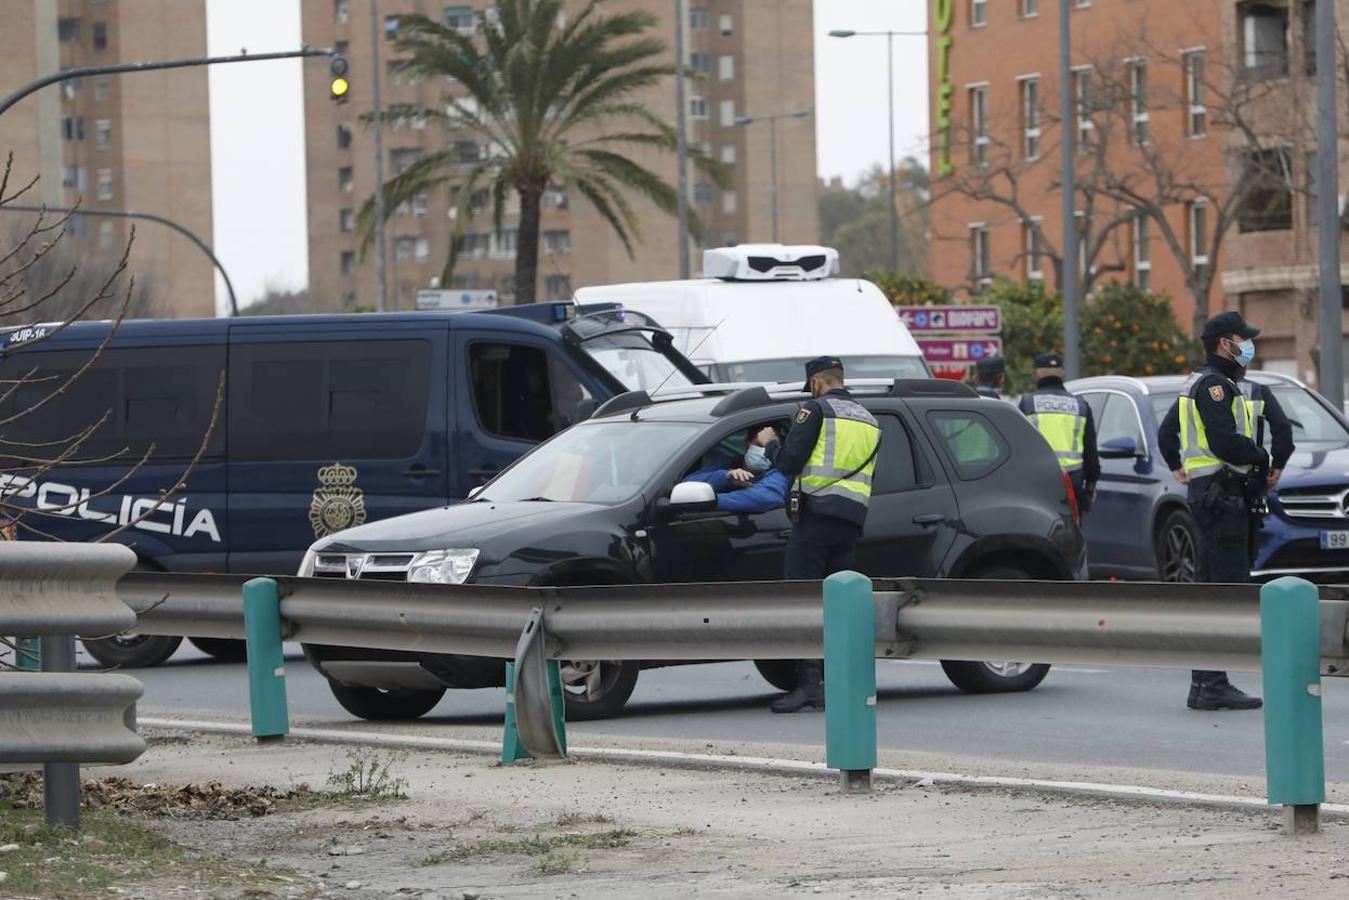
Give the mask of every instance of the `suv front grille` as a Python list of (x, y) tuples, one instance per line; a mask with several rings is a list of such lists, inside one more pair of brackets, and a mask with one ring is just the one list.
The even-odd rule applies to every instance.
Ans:
[(412, 553), (374, 553), (370, 554), (318, 554), (313, 573), (315, 577), (391, 581), (405, 581), (414, 557)]
[(1349, 497), (1349, 489), (1322, 488), (1293, 488), (1278, 491), (1278, 502), (1289, 517), (1295, 519), (1332, 520), (1344, 520), (1349, 517), (1346, 513), (1346, 497)]

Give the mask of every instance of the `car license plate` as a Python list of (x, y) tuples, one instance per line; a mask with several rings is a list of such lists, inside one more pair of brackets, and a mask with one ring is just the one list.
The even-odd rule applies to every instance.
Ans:
[(1349, 549), (1349, 531), (1324, 531), (1320, 533), (1320, 543), (1321, 549), (1332, 550), (1345, 549)]

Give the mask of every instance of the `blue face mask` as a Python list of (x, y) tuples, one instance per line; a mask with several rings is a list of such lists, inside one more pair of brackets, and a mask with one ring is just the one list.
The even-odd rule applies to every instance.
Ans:
[(1252, 340), (1247, 339), (1236, 344), (1238, 352), (1235, 361), (1238, 365), (1244, 368), (1248, 367), (1255, 357), (1255, 346)]
[(751, 446), (746, 450), (744, 461), (747, 470), (757, 475), (767, 471), (772, 465), (765, 448), (757, 446)]

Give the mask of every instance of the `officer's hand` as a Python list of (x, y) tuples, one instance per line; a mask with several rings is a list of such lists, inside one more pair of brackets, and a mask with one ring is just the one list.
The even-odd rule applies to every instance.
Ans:
[(1271, 470), (1267, 479), (1267, 490), (1272, 490), (1277, 486), (1282, 474), (1282, 469), (1278, 470)]
[(1178, 483), (1184, 485), (1188, 484), (1188, 475), (1182, 467), (1171, 471), (1171, 473)]
[(766, 447), (768, 444), (777, 439), (777, 435), (774, 429), (770, 426), (765, 426), (754, 436), (753, 443), (758, 446)]
[(732, 469), (727, 474), (728, 480), (735, 484), (743, 486), (752, 483), (754, 479), (754, 475), (749, 471), (742, 469)]

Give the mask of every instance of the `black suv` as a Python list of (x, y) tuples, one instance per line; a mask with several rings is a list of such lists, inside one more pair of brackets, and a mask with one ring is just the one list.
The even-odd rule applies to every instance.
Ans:
[[(462, 503), (368, 524), (324, 538), (311, 547), (299, 574), (341, 578), (390, 578), (429, 583), (557, 586), (780, 579), (789, 524), (783, 508), (756, 515), (709, 512), (708, 489), (672, 491), (722, 442), (766, 424), (786, 429), (805, 398), (798, 386), (703, 385), (655, 402), (643, 391), (608, 400), (592, 417), (543, 443)], [(945, 577), (1060, 580), (1086, 578), (1086, 546), (1062, 471), (1048, 445), (1013, 405), (981, 399), (962, 383), (932, 380), (849, 382), (853, 396), (876, 416), (884, 431), (867, 524), (857, 551), (857, 569), (873, 577)], [(305, 652), (346, 710), (363, 718), (416, 718), (434, 707), (447, 689), (503, 685), (503, 662), (479, 657), (391, 652), (309, 645)], [(615, 714), (627, 701), (643, 663), (574, 660), (563, 665), (569, 718), (597, 718)], [(955, 685), (969, 692), (1028, 690), (1044, 678), (1048, 665), (951, 661), (942, 664)], [(791, 689), (791, 664), (761, 660), (759, 670), (775, 688)]]

